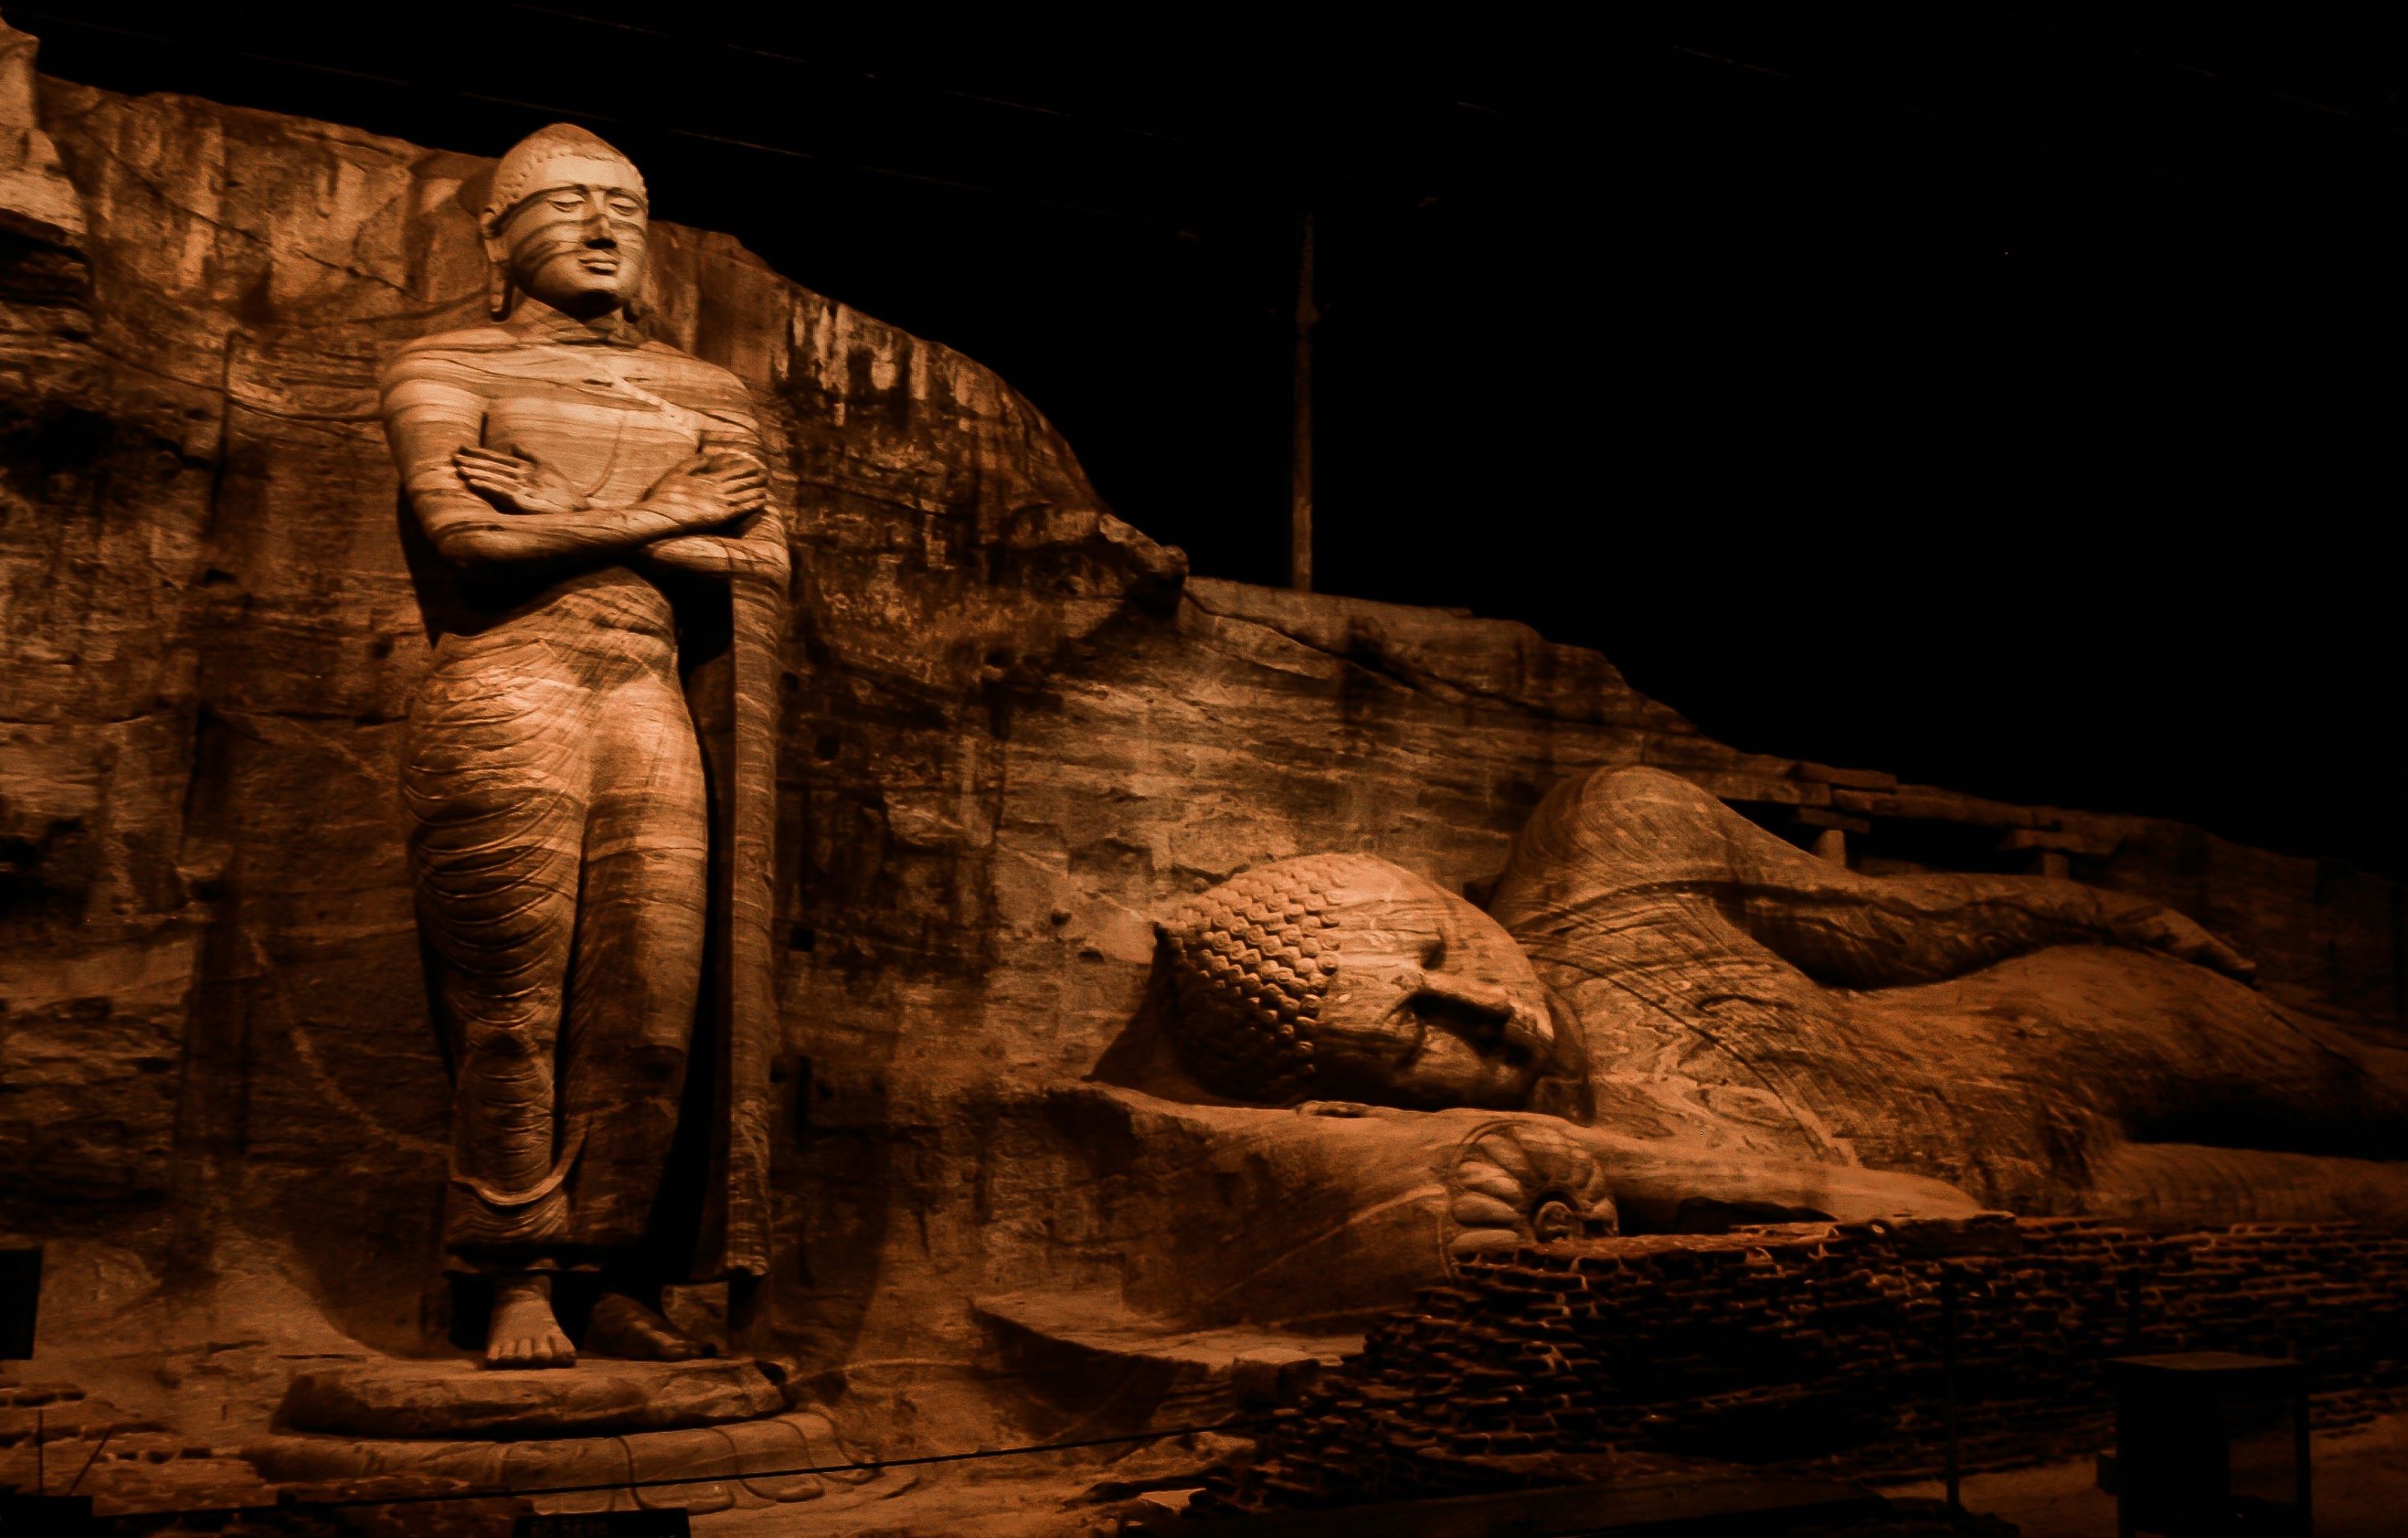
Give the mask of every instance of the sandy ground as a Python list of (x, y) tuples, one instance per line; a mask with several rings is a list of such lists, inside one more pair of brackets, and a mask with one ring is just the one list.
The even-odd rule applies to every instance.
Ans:
[(1200, 1483), (1203, 1469), (1239, 1445), (1225, 1436), (1166, 1439), (1102, 1463), (1071, 1455), (1040, 1455), (891, 1470), (867, 1485), (852, 1488), (834, 1487), (819, 1501), (696, 1516), (692, 1523), (698, 1538), (1111, 1538), (1129, 1516), (1145, 1516), (1161, 1524), (1184, 1498), (1148, 1495), (1147, 1487), (1190, 1488)]
[(824, 1501), (696, 1516), (692, 1523), (697, 1538), (1109, 1538), (1120, 1529), (1119, 1516), (1134, 1508), (1121, 1502), (1081, 1499), (1087, 1481), (1064, 1471), (1009, 1471), (998, 1465), (945, 1467), (909, 1476), (894, 1476), (856, 1491), (834, 1492)]
[[(2408, 1532), (2408, 1415), (2394, 1415), (2345, 1431), (2315, 1435), (2310, 1448), (2316, 1538), (2400, 1538)], [(2018, 1526), (2024, 1538), (2115, 1538), (2116, 1516), (2114, 1499), (2096, 1489), (2092, 1460), (2083, 1460), (1967, 1477), (1961, 1497), (1968, 1510), (1997, 1516)], [(1937, 1481), (1884, 1488), (1885, 1495), (1939, 1498), (1943, 1492)]]
[[(700, 1538), (1085, 1538), (1114, 1532), (1117, 1517), (1137, 1508), (1113, 1500), (1079, 1500), (1081, 1485), (1109, 1472), (1010, 1468), (1002, 1463), (933, 1468), (921, 1476), (814, 1503), (700, 1517), (694, 1524)], [(2401, 1538), (2408, 1533), (2408, 1415), (2397, 1415), (2345, 1431), (2315, 1436), (2312, 1449), (2317, 1538)], [(1967, 1508), (2014, 1523), (2025, 1538), (2114, 1538), (2115, 1501), (2095, 1488), (2093, 1463), (2086, 1459), (1967, 1478), (1963, 1490)], [(1884, 1488), (1886, 1496), (1939, 1498), (1942, 1489), (1936, 1482)]]

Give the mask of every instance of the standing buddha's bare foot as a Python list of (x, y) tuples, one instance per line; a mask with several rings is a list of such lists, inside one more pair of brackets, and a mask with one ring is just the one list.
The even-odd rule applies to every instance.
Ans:
[(490, 1369), (566, 1368), (575, 1365), (576, 1350), (560, 1327), (552, 1310), (550, 1279), (538, 1273), (504, 1276), (495, 1280), (483, 1366)]
[(625, 1294), (610, 1293), (600, 1299), (594, 1307), (586, 1332), (586, 1345), (595, 1353), (626, 1359), (681, 1361), (716, 1355), (716, 1347), (681, 1330), (656, 1310)]

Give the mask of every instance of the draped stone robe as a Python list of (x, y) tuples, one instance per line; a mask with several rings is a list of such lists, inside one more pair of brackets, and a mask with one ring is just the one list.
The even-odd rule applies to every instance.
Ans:
[[(772, 510), (728, 541), (765, 556), (748, 575), (680, 570), (652, 552), (457, 569), (421, 560), (421, 592), (438, 635), (432, 668), (412, 697), (403, 774), (422, 942), (454, 1075), (452, 1170), (443, 1224), (449, 1265), (462, 1271), (583, 1269), (643, 1261), (659, 1276), (757, 1278), (767, 1271), (767, 1081), (775, 1022), (768, 932), (776, 651), (784, 567), (782, 525)], [(482, 519), (497, 515), (457, 479), (452, 454), (470, 443), (539, 457), (598, 507), (635, 503), (663, 473), (702, 450), (763, 453), (750, 397), (736, 376), (616, 323), (603, 331), (525, 302), (520, 319), (418, 339), (380, 375), (383, 416), (409, 500), (419, 510), (466, 497)]]

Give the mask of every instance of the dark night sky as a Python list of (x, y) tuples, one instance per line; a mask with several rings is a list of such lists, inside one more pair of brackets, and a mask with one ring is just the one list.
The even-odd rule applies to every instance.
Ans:
[(220, 7), (50, 0), (7, 8), (54, 74), (122, 91), (175, 90), (492, 155), (541, 122), (577, 116), (645, 165), (659, 217), (733, 231), (788, 276), (994, 366), (1057, 422), (1117, 510), (1214, 576), (1283, 581), (1294, 222), (1316, 208), (1321, 253), (1318, 585), (1340, 594), (1469, 608), (1606, 652), (1636, 683), (1739, 747), (1863, 766), (2006, 798), (2177, 816), (2250, 841), (2399, 870), (2401, 279), (2402, 67), (2393, 41), (2349, 18), (2244, 5), (1625, 5), (1582, 33), (1472, 12), (1452, 32), (1291, 35), (1202, 12), (1134, 32), (843, 31), (707, 3)]

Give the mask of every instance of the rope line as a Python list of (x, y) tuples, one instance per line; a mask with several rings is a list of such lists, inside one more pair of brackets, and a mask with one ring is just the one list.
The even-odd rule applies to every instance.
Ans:
[(856, 1472), (872, 1472), (1151, 1442), (1175, 1436), (1264, 1427), (1285, 1417), (1277, 1415), (1170, 1428), (1139, 1433), (1063, 1441), (1010, 1447), (749, 1472), (618, 1480), (562, 1486), (528, 1487), (493, 1487), (438, 1493), (356, 1497), (293, 1502), (291, 1505), (322, 1508), (412, 1504), (499, 1498), (570, 1494)]

